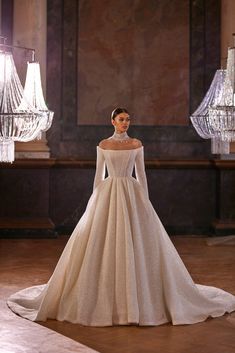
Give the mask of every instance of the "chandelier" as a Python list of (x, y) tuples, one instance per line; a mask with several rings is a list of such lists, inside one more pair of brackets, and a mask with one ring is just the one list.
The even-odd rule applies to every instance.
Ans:
[[(41, 84), (40, 70), (39, 63), (34, 62), (34, 49), (6, 45), (5, 40), (0, 45), (0, 162), (13, 162), (15, 154), (15, 141), (26, 142), (33, 140), (37, 138), (41, 138), (41, 133), (49, 129), (52, 123), (54, 113), (47, 108), (43, 95)], [(16, 69), (11, 50), (13, 48), (24, 49), (32, 51), (32, 62), (28, 62), (26, 78), (24, 89), (21, 83)]]
[(221, 140), (225, 142), (231, 142), (235, 140), (235, 104), (234, 95), (235, 89), (234, 80), (235, 52), (235, 48), (229, 48), (228, 51), (227, 68), (224, 83), (222, 89), (222, 93), (220, 102), (215, 106), (209, 107), (209, 116), (211, 124), (215, 131), (220, 137)]
[(228, 57), (226, 70), (217, 70), (210, 87), (207, 92), (203, 100), (195, 112), (191, 116), (190, 118), (195, 129), (200, 136), (205, 139), (211, 139), (211, 149), (212, 153), (216, 153), (228, 154), (230, 151), (230, 142), (235, 140), (235, 112), (234, 89), (235, 87), (234, 82), (235, 48), (228, 48)]

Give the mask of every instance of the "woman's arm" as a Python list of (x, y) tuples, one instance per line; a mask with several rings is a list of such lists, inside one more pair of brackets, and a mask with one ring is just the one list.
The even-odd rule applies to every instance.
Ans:
[(97, 155), (96, 166), (96, 170), (93, 187), (93, 191), (99, 185), (102, 180), (104, 180), (105, 174), (105, 161), (103, 153), (101, 148), (97, 147)]
[(149, 197), (148, 190), (147, 180), (145, 171), (144, 156), (144, 151), (143, 146), (139, 148), (138, 147), (135, 164), (135, 172), (137, 181), (138, 181), (145, 191), (147, 197)]

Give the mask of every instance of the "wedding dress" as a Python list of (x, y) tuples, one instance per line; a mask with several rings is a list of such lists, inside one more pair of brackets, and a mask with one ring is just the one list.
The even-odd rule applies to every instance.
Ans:
[[(170, 322), (175, 325), (180, 324), (191, 324), (203, 321), (208, 317), (217, 317), (235, 310), (235, 296), (218, 288), (200, 285), (194, 283), (159, 219), (149, 200), (144, 165), (143, 147), (129, 150), (107, 150), (97, 147), (97, 166), (93, 192), (90, 198), (85, 212), (73, 232), (48, 283), (43, 285), (28, 288), (14, 294), (8, 299), (8, 305), (13, 311), (26, 318), (35, 321), (44, 321), (49, 318), (92, 326), (127, 325), (131, 324), (142, 325), (158, 325)], [(105, 178), (105, 165), (109, 176)], [(134, 166), (136, 179), (132, 176)]]

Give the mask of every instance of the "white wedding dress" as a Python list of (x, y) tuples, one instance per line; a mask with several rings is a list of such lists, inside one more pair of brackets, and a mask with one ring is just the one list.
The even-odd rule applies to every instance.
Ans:
[[(235, 310), (235, 296), (218, 288), (200, 285), (194, 283), (167, 234), (149, 200), (144, 167), (143, 147), (130, 150), (103, 150), (97, 146), (97, 166), (93, 192), (88, 203), (86, 210), (73, 232), (48, 283), (40, 286), (36, 286), (25, 289), (11, 296), (8, 301), (8, 305), (13, 311), (26, 318), (35, 321), (44, 321), (49, 318), (92, 326), (126, 325), (130, 324), (143, 325), (158, 325), (170, 322), (175, 325), (180, 324), (191, 324), (205, 320), (209, 316), (216, 317)], [(108, 177), (104, 179), (105, 165), (108, 171)], [(134, 165), (136, 178), (132, 176)]]

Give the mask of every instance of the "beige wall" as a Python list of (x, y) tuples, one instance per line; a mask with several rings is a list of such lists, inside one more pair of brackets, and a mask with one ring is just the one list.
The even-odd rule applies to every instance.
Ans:
[(126, 107), (132, 115), (134, 124), (147, 125), (188, 125), (189, 87), (189, 5), (188, 0), (172, 0), (169, 7), (169, 1), (146, 1), (132, 0), (106, 1), (105, 6), (103, 1), (98, 0), (79, 1), (79, 7), (78, 76), (78, 124), (105, 125), (109, 123), (110, 112), (117, 106)]

